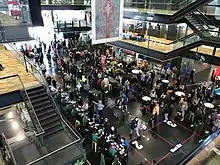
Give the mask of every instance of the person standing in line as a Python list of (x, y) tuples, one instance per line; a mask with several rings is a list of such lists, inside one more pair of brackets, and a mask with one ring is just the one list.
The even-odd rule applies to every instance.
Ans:
[(165, 107), (164, 112), (164, 122), (167, 122), (169, 119), (169, 115), (173, 114), (172, 113), (172, 104), (170, 103)]
[(97, 113), (98, 119), (103, 116), (103, 112), (104, 106), (102, 102), (102, 100), (98, 100), (98, 103), (94, 102), (93, 103), (97, 105)]
[(136, 117), (131, 121), (130, 126), (130, 139), (132, 139), (133, 132), (135, 131), (138, 138), (140, 138), (140, 136), (138, 126), (138, 121), (139, 121), (138, 117)]
[(158, 118), (157, 120), (160, 110), (160, 108), (158, 103), (155, 103), (155, 105), (153, 109), (152, 116), (152, 127), (154, 127), (157, 123)]
[(52, 77), (52, 84), (54, 88), (57, 88), (57, 83), (54, 77)]
[(46, 80), (48, 84), (49, 87), (51, 84), (51, 80), (52, 82), (51, 76), (48, 75), (46, 78)]
[(46, 66), (43, 62), (40, 66), (42, 72), (45, 77), (46, 71)]
[(188, 110), (188, 104), (185, 99), (184, 97), (181, 107), (180, 111), (181, 109), (181, 114), (182, 116), (181, 121), (184, 121), (186, 111)]
[(194, 84), (194, 80), (195, 70), (194, 68), (192, 71), (191, 69), (191, 73), (190, 71), (188, 82), (190, 82), (191, 79), (191, 83)]

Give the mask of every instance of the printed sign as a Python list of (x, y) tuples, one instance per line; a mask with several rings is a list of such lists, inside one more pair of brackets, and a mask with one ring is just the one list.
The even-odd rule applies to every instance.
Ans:
[(122, 38), (123, 32), (123, 12), (124, 0), (92, 0), (92, 44), (97, 44), (109, 42), (119, 40)]

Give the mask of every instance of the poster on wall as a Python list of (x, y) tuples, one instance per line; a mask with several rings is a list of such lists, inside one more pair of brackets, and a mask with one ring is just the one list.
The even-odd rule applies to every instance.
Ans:
[(109, 42), (116, 41), (121, 39), (123, 34), (123, 12), (124, 0), (92, 0), (92, 44), (97, 44)]

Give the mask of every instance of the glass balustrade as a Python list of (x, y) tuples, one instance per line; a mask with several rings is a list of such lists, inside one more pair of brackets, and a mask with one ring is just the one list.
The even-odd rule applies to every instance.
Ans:
[[(29, 160), (30, 165), (31, 164), (38, 164), (37, 162), (39, 161), (43, 164), (47, 162), (49, 161), (47, 160), (53, 159), (54, 163), (51, 164), (57, 164), (54, 162), (65, 161), (67, 165), (68, 163), (76, 159), (74, 158), (82, 155), (80, 154), (83, 153), (81, 145), (79, 143), (81, 139), (80, 135), (71, 124), (64, 118), (63, 117), (51, 93), (44, 76), (43, 75), (40, 69), (36, 66), (27, 58), (26, 61), (28, 71), (32, 73), (45, 88), (46, 91), (51, 101), (55, 111), (60, 118), (61, 124), (64, 130), (54, 136), (53, 135), (53, 140), (58, 142), (56, 143), (50, 143), (50, 140), (41, 136), (37, 136), (40, 138), (32, 138), (31, 141), (36, 145), (39, 150), (41, 154), (36, 157), (35, 160), (39, 160), (36, 162), (33, 160)], [(9, 45), (15, 52), (16, 57), (20, 60), (23, 65), (25, 65), (23, 58), (20, 58), (23, 56), (22, 53), (17, 50), (16, 49), (13, 45)], [(60, 160), (58, 155), (62, 153), (63, 155), (62, 160), (61, 158)], [(47, 152), (42, 152), (42, 147), (44, 147)]]
[[(0, 80), (0, 86), (6, 90), (4, 92), (1, 88), (1, 93), (6, 93), (11, 92), (15, 90), (18, 88), (20, 88), (22, 98), (23, 98), (25, 105), (27, 109), (28, 114), (31, 120), (28, 124), (27, 127), (29, 129), (33, 131), (36, 136), (43, 134), (44, 132), (43, 128), (42, 128), (40, 123), (38, 119), (32, 104), (24, 86), (24, 85), (19, 75), (15, 74), (16, 75), (13, 75), (5, 77), (1, 77)], [(14, 87), (16, 83), (16, 89)], [(7, 88), (6, 86), (7, 83)], [(14, 83), (11, 83), (12, 82)]]
[(1, 133), (1, 140), (2, 146), (0, 152), (0, 164), (5, 165), (17, 165), (17, 163), (15, 159), (14, 155), (10, 146), (7, 139), (4, 134), (5, 133)]

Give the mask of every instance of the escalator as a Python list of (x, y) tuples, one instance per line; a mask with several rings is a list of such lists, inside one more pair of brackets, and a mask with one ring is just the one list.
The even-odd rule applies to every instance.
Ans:
[(171, 20), (176, 21), (180, 19), (185, 17), (187, 14), (191, 13), (202, 6), (209, 3), (210, 2), (214, 1), (212, 0), (185, 0), (183, 1), (182, 0), (178, 1), (175, 5), (177, 5), (179, 8), (180, 9), (171, 16)]

